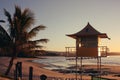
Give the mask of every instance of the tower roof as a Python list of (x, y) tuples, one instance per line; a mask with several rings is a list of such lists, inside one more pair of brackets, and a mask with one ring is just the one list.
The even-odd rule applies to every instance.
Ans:
[(88, 23), (82, 30), (76, 33), (67, 35), (68, 36), (76, 39), (77, 38), (88, 36), (97, 36), (101, 38), (108, 38), (107, 34), (105, 33), (101, 33), (95, 29)]

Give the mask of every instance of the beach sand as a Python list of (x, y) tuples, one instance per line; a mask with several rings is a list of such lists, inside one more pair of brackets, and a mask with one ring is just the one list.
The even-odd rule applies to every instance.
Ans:
[[(45, 69), (42, 67), (46, 65), (42, 64), (40, 64), (33, 62), (30, 61), (32, 60), (39, 59), (37, 58), (18, 58), (14, 60), (14, 64), (11, 71), (10, 72), (9, 76), (12, 77), (13, 77), (14, 72), (15, 68), (15, 64), (19, 61), (22, 62), (22, 68), (23, 80), (28, 80), (29, 72), (29, 67), (33, 67), (33, 71), (34, 79), (32, 80), (40, 80), (39, 77), (40, 75), (44, 74), (48, 76), (49, 77), (64, 78), (64, 79), (67, 78), (76, 78), (75, 74), (68, 74), (60, 73), (55, 71), (47, 70), (49, 69)], [(102, 69), (103, 68), (105, 69), (106, 67), (106, 71), (108, 69), (111, 74), (102, 76), (102, 77), (107, 78), (113, 79), (120, 80), (120, 77), (116, 76), (113, 75), (117, 75), (114, 73), (120, 73), (120, 66), (115, 66), (109, 65), (111, 66), (106, 66), (102, 65)], [(2, 73), (2, 75), (5, 71), (8, 65), (10, 58), (6, 57), (0, 57), (0, 73)], [(83, 67), (85, 68), (83, 69), (94, 69), (97, 67), (94, 65), (88, 65)], [(83, 79), (86, 80), (90, 80), (91, 78), (91, 76), (83, 76)], [(6, 79), (1, 79), (0, 77), (0, 80), (4, 80)], [(77, 77), (80, 78), (80, 76)]]

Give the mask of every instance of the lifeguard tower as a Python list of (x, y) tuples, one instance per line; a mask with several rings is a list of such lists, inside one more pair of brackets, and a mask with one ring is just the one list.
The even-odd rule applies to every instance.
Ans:
[[(76, 41), (76, 48), (75, 46), (76, 52), (75, 56), (76, 58), (76, 67), (77, 65), (78, 58), (80, 58), (80, 65), (81, 63), (80, 67), (81, 73), (82, 71), (82, 59), (89, 58), (93, 58), (97, 59), (97, 62), (98, 70), (101, 71), (101, 57), (107, 57), (107, 53), (108, 49), (107, 46), (100, 46), (100, 39), (104, 38), (108, 38), (109, 39), (106, 33), (101, 33), (95, 29), (88, 23), (85, 28), (84, 28), (80, 31), (76, 33), (67, 35), (68, 36), (74, 38)], [(66, 51), (68, 56), (69, 54), (67, 53), (70, 53), (70, 51), (68, 51), (72, 49), (69, 49), (74, 47), (66, 47)], [(77, 76), (76, 74), (76, 78), (77, 80)], [(82, 80), (82, 76), (81, 76), (81, 80)], [(80, 74), (82, 75), (82, 73)], [(77, 67), (76, 68), (77, 70)]]

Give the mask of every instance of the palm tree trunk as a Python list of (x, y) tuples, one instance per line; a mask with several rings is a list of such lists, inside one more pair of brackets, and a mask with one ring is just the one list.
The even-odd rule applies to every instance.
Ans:
[(5, 73), (5, 75), (8, 75), (13, 65), (14, 59), (15, 59), (17, 55), (16, 50), (16, 44), (14, 44), (13, 49), (13, 53), (11, 58), (7, 69)]
[(11, 57), (11, 59), (9, 63), (9, 65), (5, 73), (5, 75), (8, 75), (12, 67), (14, 59), (15, 59), (15, 57)]

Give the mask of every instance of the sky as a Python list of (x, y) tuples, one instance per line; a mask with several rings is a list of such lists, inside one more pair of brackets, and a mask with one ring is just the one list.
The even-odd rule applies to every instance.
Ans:
[[(42, 31), (38, 32), (40, 33), (33, 39), (46, 38), (50, 40), (47, 44), (42, 44), (45, 46), (45, 50), (58, 51), (65, 51), (65, 47), (71, 46), (75, 46), (75, 40), (66, 36), (66, 34), (72, 34), (77, 32), (84, 28), (87, 24), (88, 22), (97, 30), (102, 33), (107, 33), (107, 35), (112, 39), (110, 40), (102, 40), (104, 45), (107, 46), (110, 50), (110, 52), (120, 52), (120, 36), (119, 38), (120, 30), (120, 0), (0, 0), (0, 19), (6, 19), (6, 16), (5, 18), (3, 10), (4, 8), (6, 9), (12, 14), (14, 11), (15, 4), (21, 7), (21, 9), (29, 8), (30, 9), (34, 12), (36, 21), (34, 25), (32, 26), (36, 26), (41, 24), (46, 26), (47, 27), (46, 30)], [(0, 24), (6, 26), (8, 25), (6, 23), (6, 25), (2, 23)]]

